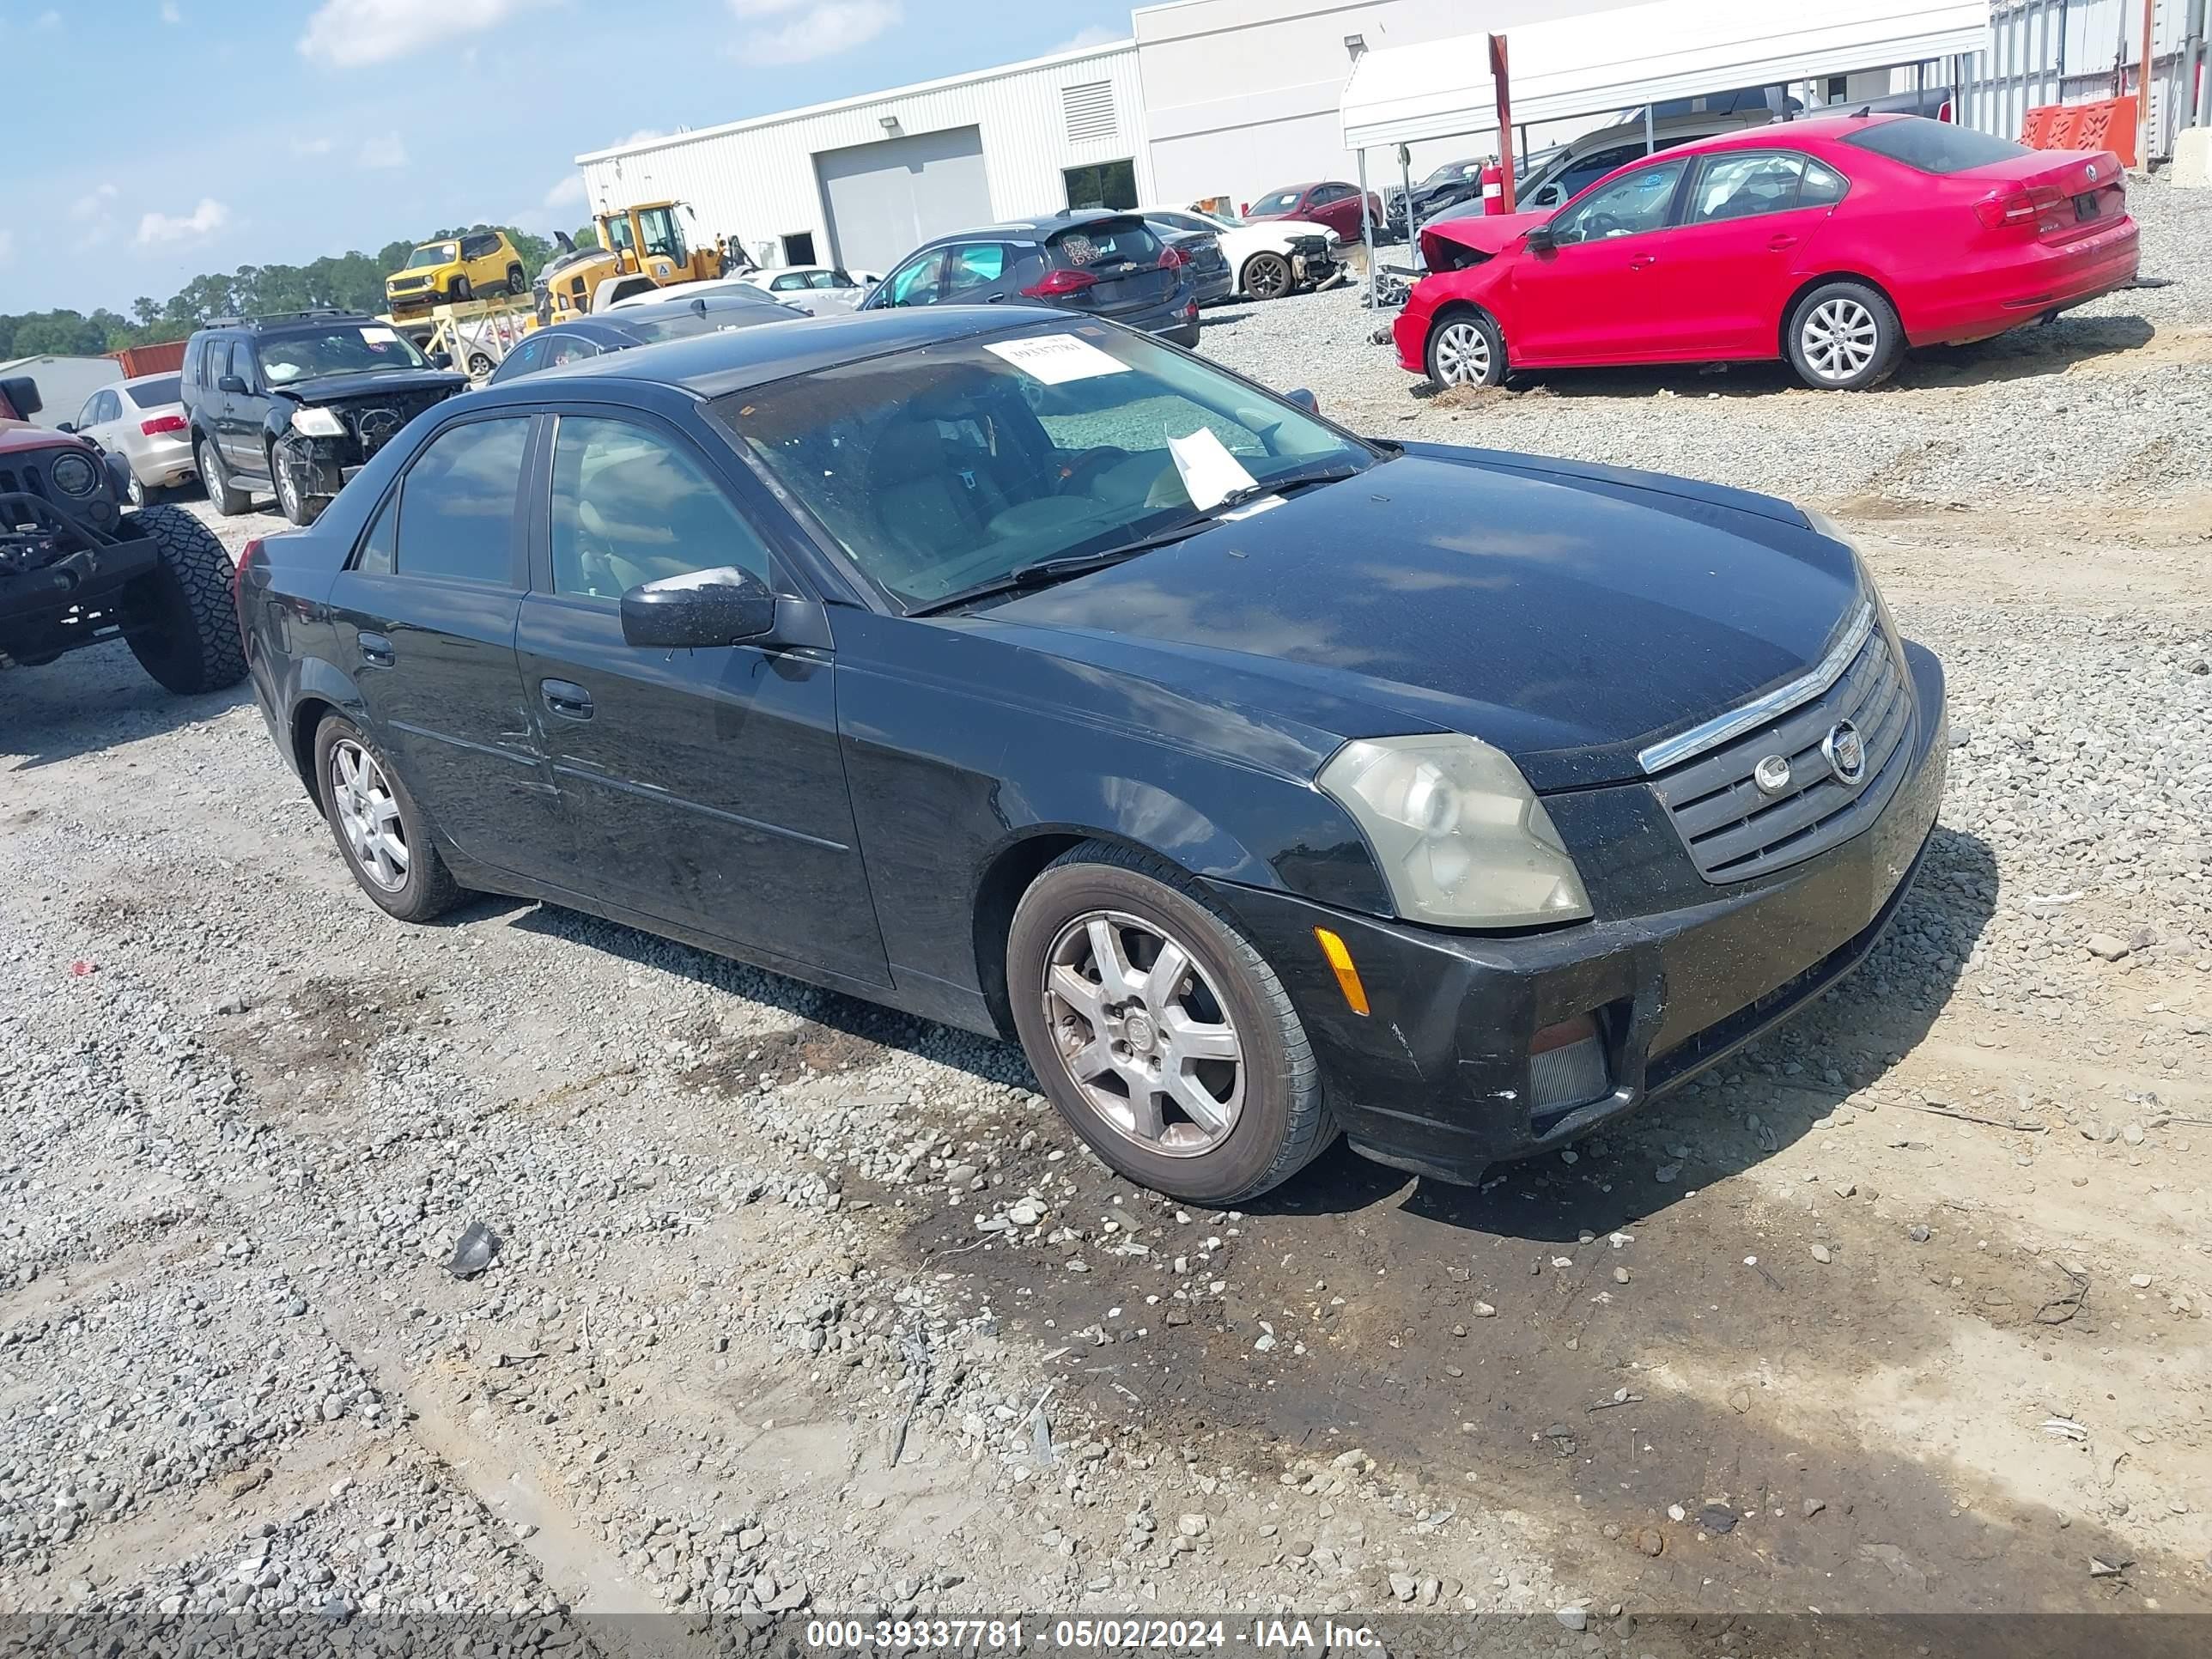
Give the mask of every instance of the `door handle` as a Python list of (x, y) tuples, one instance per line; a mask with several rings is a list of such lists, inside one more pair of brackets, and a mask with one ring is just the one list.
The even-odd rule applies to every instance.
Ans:
[(1628, 268), (1632, 270), (1640, 270), (1649, 268), (1656, 263), (1655, 255), (1646, 254), (1632, 258), (1628, 263)]
[(379, 633), (363, 632), (359, 636), (360, 648), (364, 662), (379, 666), (392, 666), (396, 660), (396, 653), (389, 638)]
[(1799, 239), (1795, 234), (1778, 234), (1770, 238), (1767, 246), (1771, 251), (1784, 251), (1796, 245)]
[(588, 720), (593, 714), (593, 703), (589, 691), (582, 686), (565, 680), (548, 678), (540, 682), (541, 697), (547, 709), (557, 716), (574, 720)]

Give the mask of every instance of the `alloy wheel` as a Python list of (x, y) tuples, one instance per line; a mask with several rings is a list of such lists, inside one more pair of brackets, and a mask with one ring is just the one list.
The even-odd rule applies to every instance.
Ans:
[(1266, 301), (1279, 297), (1288, 289), (1291, 274), (1286, 264), (1275, 256), (1264, 256), (1254, 260), (1248, 273), (1247, 284), (1251, 297)]
[(276, 489), (281, 512), (288, 520), (295, 524), (300, 521), (301, 502), (297, 483), (290, 469), (280, 460), (272, 461), (271, 470), (275, 476)]
[(149, 492), (146, 486), (137, 476), (134, 470), (129, 476), (126, 486), (125, 498), (128, 505), (136, 509), (143, 507), (147, 503)]
[(1446, 324), (1437, 337), (1435, 353), (1438, 377), (1445, 386), (1486, 384), (1491, 370), (1491, 349), (1488, 338), (1480, 328), (1468, 321), (1456, 321)]
[(1098, 911), (1079, 915), (1062, 928), (1048, 955), (1041, 994), (1059, 1060), (1087, 1105), (1116, 1133), (1152, 1152), (1193, 1158), (1213, 1150), (1231, 1133), (1243, 1104), (1246, 1070), (1242, 1042), (1225, 1005), (1190, 949), (1156, 923), (1124, 912)]
[(411, 860), (397, 799), (378, 761), (359, 743), (345, 738), (331, 746), (330, 756), (331, 796), (346, 842), (361, 872), (385, 891), (396, 893), (406, 884)]
[(1874, 359), (1880, 347), (1879, 328), (1874, 315), (1863, 303), (1847, 297), (1834, 297), (1812, 308), (1801, 325), (1800, 343), (1810, 371), (1825, 381), (1847, 381), (1863, 372)]

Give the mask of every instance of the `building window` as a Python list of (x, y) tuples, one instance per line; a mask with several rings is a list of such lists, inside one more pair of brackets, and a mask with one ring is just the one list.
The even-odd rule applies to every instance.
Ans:
[(1103, 208), (1121, 210), (1134, 210), (1138, 201), (1133, 161), (1126, 159), (1065, 169), (1063, 174), (1069, 209)]
[(811, 232), (786, 234), (781, 239), (784, 264), (787, 265), (811, 265), (817, 264), (814, 239)]
[(1110, 142), (1117, 136), (1117, 118), (1112, 82), (1103, 81), (1064, 88), (1062, 93), (1066, 136), (1071, 144)]

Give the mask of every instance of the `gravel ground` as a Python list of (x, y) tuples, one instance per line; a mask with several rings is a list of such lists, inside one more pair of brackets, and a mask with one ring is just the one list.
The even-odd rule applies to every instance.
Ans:
[[(1015, 1050), (885, 1014), (574, 914), (488, 900), (432, 928), (398, 927), (367, 903), (241, 696), (167, 700), (116, 648), (0, 678), (0, 1611), (346, 1620), (405, 1613), (504, 1613), (536, 1644), (550, 1612), (1492, 1611), (1530, 1618), (1449, 1632), (1471, 1651), (1721, 1652), (1719, 1626), (1669, 1624), (1686, 1613), (2212, 1610), (2212, 626), (2202, 457), (2170, 441), (2202, 428), (2204, 206), (2139, 185), (2151, 270), (2188, 277), (1959, 365), (1917, 365), (1881, 394), (1838, 398), (1680, 374), (1593, 377), (1448, 410), (1413, 396), (1341, 293), (1211, 317), (1206, 349), (1360, 424), (1681, 470), (1837, 503), (1862, 532), (1902, 626), (1945, 659), (1955, 723), (1945, 815), (1921, 884), (1868, 969), (1812, 1012), (1659, 1111), (1470, 1193), (1396, 1177), (1339, 1151), (1248, 1213), (1180, 1210), (1110, 1177), (1050, 1114)], [(488, 1269), (457, 1278), (453, 1248), (479, 1222), (497, 1238)], [(218, 523), (231, 544), (277, 526), (260, 515)]]

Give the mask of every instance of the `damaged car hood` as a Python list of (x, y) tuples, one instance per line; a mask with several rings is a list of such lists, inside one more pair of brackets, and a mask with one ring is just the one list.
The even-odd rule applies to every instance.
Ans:
[(307, 404), (317, 404), (361, 398), (374, 398), (425, 392), (452, 394), (467, 389), (468, 377), (456, 371), (433, 369), (414, 370), (382, 369), (321, 375), (292, 381), (270, 388), (274, 395)]
[(1507, 750), (1540, 791), (1639, 776), (1636, 749), (1737, 705), (1816, 665), (1858, 602), (1861, 584), (1850, 550), (1814, 532), (1798, 510), (1773, 499), (1647, 473), (1421, 445), (1351, 480), (1310, 490), (1270, 509), (1087, 576), (1013, 599), (974, 618), (1016, 643), (1216, 705), (1261, 708), (1341, 738), (1442, 729), (1463, 731)]
[(1503, 252), (1530, 229), (1552, 219), (1553, 210), (1473, 216), (1444, 221), (1425, 228), (1420, 234), (1424, 261), (1432, 269), (1458, 262), (1439, 256), (1431, 244), (1433, 240), (1488, 257)]

